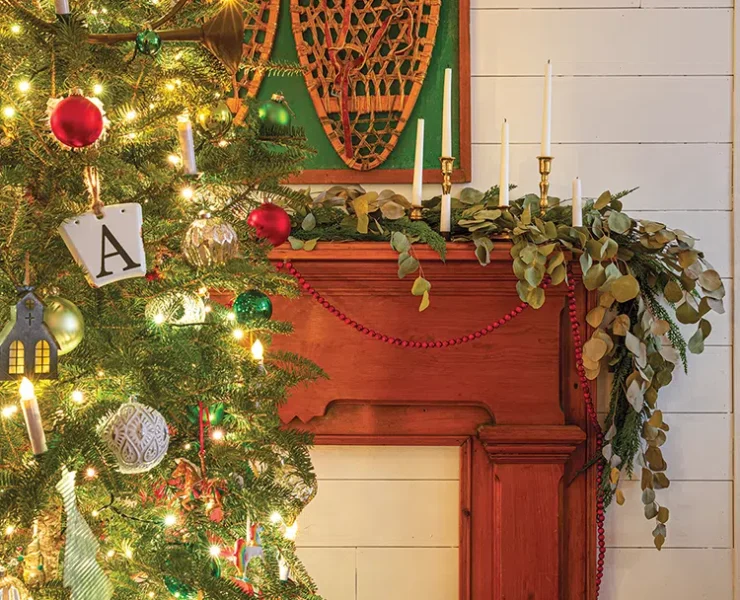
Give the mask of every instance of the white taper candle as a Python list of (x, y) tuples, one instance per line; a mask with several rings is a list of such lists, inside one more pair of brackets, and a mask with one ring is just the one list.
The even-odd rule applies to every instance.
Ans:
[(421, 207), (422, 203), (423, 166), (424, 154), (424, 128), (425, 124), (424, 119), (418, 119), (417, 124), (417, 130), (416, 145), (414, 169), (413, 178), (412, 197), (411, 201), (413, 205)]
[(186, 112), (178, 116), (177, 123), (179, 141), (182, 157), (184, 171), (188, 174), (196, 174), (197, 170), (194, 146), (193, 133), (192, 125), (190, 119), (189, 114)]
[(57, 15), (66, 15), (70, 13), (69, 0), (55, 0), (55, 11)]
[(551, 131), (552, 109), (552, 65), (549, 59), (546, 64), (544, 82), (543, 117), (541, 147), (540, 156), (551, 156)]
[(499, 191), (499, 206), (509, 206), (509, 128), (508, 121), (504, 119), (501, 132), (501, 151), (500, 168)]
[(582, 226), (582, 195), (581, 180), (577, 177), (573, 180), (572, 187), (572, 223), (573, 227), (578, 227)]
[(449, 233), (451, 229), (451, 194), (443, 194), (441, 198), (440, 228), (440, 232), (445, 233)]
[(34, 387), (31, 381), (24, 377), (20, 385), (20, 402), (27, 428), (33, 454), (38, 455), (44, 454), (47, 450), (47, 445), (39, 408), (35, 393)]
[(453, 156), (452, 151), (452, 69), (446, 68), (444, 76), (443, 101), (442, 146), (442, 157), (449, 157)]

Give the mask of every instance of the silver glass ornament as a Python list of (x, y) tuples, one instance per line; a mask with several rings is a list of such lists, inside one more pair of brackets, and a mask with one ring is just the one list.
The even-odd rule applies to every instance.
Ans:
[(182, 250), (185, 257), (192, 266), (199, 269), (204, 269), (214, 266), (220, 266), (237, 257), (239, 249), (238, 237), (236, 232), (232, 226), (219, 217), (213, 217), (208, 213), (202, 213), (190, 226), (186, 232), (182, 245)]

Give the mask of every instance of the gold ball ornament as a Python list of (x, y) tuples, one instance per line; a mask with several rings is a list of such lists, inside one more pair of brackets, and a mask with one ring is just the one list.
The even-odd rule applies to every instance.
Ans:
[(0, 600), (28, 600), (29, 596), (24, 584), (17, 578), (7, 574), (4, 568), (0, 567)]
[(239, 246), (237, 233), (229, 223), (218, 217), (213, 217), (208, 213), (202, 213), (190, 226), (186, 232), (182, 245), (182, 250), (185, 257), (192, 266), (199, 269), (203, 269), (213, 266), (221, 266), (238, 256)]
[(215, 135), (223, 135), (229, 128), (233, 120), (233, 116), (229, 107), (224, 100), (214, 105), (201, 108), (196, 114), (196, 120), (199, 126), (205, 130)]
[(49, 296), (44, 299), (44, 321), (59, 345), (59, 356), (67, 354), (76, 348), (84, 337), (84, 318), (77, 306), (70, 301), (57, 296)]

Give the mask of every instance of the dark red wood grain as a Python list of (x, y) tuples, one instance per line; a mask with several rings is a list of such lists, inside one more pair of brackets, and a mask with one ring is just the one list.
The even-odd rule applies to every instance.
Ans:
[[(274, 339), (274, 347), (298, 353), (317, 362), (331, 378), (296, 390), (280, 411), (285, 424), (315, 433), (317, 444), (408, 445), (455, 445), (460, 447), (460, 600), (581, 600), (594, 598), (595, 536), (595, 476), (580, 471), (595, 447), (593, 433), (588, 427), (573, 356), (565, 288), (547, 289), (547, 301), (540, 310), (529, 309), (497, 331), (464, 346), (427, 350), (398, 348), (365, 337), (333, 317), (310, 296), (291, 301), (274, 298), (274, 318), (293, 321), (295, 334)], [(278, 250), (274, 259), (289, 259), (325, 299), (352, 318), (385, 333), (420, 340), (461, 335), (504, 314), (518, 303), (508, 243), (501, 242), (485, 269), (476, 262), (471, 244), (451, 244), (446, 265), (427, 249), (417, 250), (426, 278), (432, 282), (432, 305), (425, 313), (417, 313), (418, 299), (410, 295), (411, 280), (399, 280), (396, 274), (396, 253), (383, 243), (322, 244), (312, 253)], [(579, 321), (583, 324), (590, 295), (577, 285)]]

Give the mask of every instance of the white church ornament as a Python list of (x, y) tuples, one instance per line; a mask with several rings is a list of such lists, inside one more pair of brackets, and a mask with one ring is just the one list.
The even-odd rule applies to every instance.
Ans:
[(120, 472), (126, 474), (134, 474), (146, 472), (157, 466), (164, 458), (167, 452), (169, 443), (169, 434), (167, 424), (163, 416), (155, 409), (132, 400), (123, 405), (114, 413), (103, 419), (99, 427), (99, 433), (118, 462)]
[(143, 219), (141, 205), (136, 203), (123, 203), (104, 206), (100, 208), (101, 219), (92, 210), (64, 222), (60, 227), (60, 233), (75, 260), (86, 270), (89, 282), (96, 287), (133, 277), (143, 277), (146, 273), (146, 259), (141, 231)]

